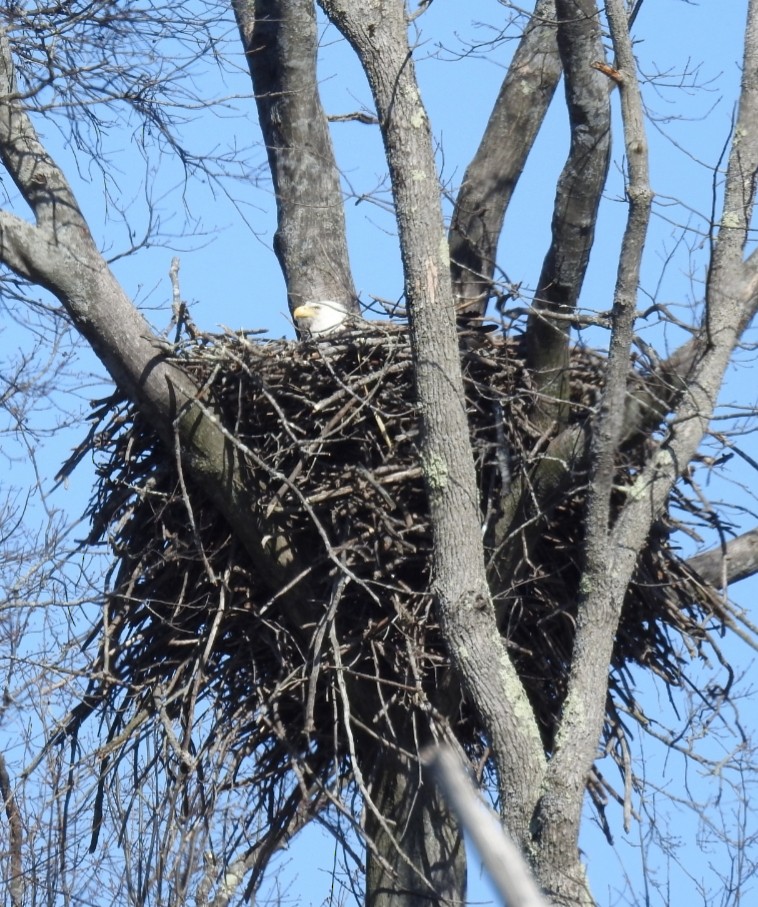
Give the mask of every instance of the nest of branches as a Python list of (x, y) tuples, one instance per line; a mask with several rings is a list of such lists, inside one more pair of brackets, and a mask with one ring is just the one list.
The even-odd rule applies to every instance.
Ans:
[[(149, 719), (174, 728), (169, 755), (181, 763), (212, 749), (231, 765), (226, 777), (281, 795), (296, 766), (298, 799), (349, 780), (355, 757), (404, 744), (398, 726), (408, 714), (427, 726), (434, 715), (448, 722), (464, 745), (480, 753), (485, 736), (452, 677), (430, 590), (431, 532), (419, 458), (419, 421), (414, 401), (411, 353), (405, 331), (389, 326), (317, 344), (260, 340), (244, 334), (200, 335), (177, 344), (172, 354), (202, 387), (202, 398), (224, 418), (255, 499), (256, 516), (276, 570), (257, 568), (218, 511), (133, 406), (117, 398), (100, 403), (86, 447), (94, 450), (100, 479), (91, 507), (93, 542), (108, 542), (115, 558), (100, 634), (90, 701), (104, 706), (111, 751)], [(587, 476), (584, 456), (578, 455), (531, 514), (522, 503), (534, 499), (551, 434), (533, 424), (534, 398), (516, 340), (473, 334), (462, 350), (472, 446), (476, 460), (490, 576), (502, 634), (540, 720), (547, 752), (560, 711), (572, 649), (580, 569)], [(651, 534), (628, 593), (613, 658), (605, 734), (608, 751), (627, 769), (624, 738), (630, 720), (645, 721), (633, 691), (632, 666), (648, 668), (672, 686), (680, 684), (687, 660), (703, 650), (724, 619), (722, 599), (678, 557), (669, 540), (674, 523), (666, 516)], [(602, 358), (577, 348), (571, 360), (570, 430), (587, 439), (601, 381)], [(618, 487), (630, 483), (649, 451), (650, 439), (643, 437), (627, 445), (618, 459)]]

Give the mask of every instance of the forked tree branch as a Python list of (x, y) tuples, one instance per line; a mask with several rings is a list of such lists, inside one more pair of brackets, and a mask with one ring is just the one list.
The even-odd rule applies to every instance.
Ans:
[(634, 312), (639, 257), (644, 236), (640, 231), (649, 197), (645, 166), (646, 151), (639, 94), (623, 2), (608, 0), (606, 7), (617, 57), (629, 169), (630, 214), (620, 264), (616, 295), (616, 316), (608, 369), (608, 389), (597, 431), (594, 478), (596, 485), (589, 505), (587, 554), (570, 683), (554, 757), (550, 762), (538, 818), (540, 852), (538, 858), (541, 881), (551, 877), (557, 884), (560, 903), (578, 895), (561, 883), (560, 866), (572, 866), (565, 842), (576, 841), (582, 798), (579, 794), (595, 752), (603, 720), (607, 671), (621, 605), (639, 553), (653, 521), (664, 507), (674, 483), (694, 455), (711, 418), (722, 378), (741, 333), (757, 308), (753, 272), (742, 259), (755, 198), (754, 176), (758, 166), (758, 1), (749, 4), (741, 101), (726, 175), (723, 212), (708, 274), (706, 305), (697, 357), (688, 375), (687, 388), (671, 421), (669, 434), (627, 493), (626, 503), (613, 528), (609, 531), (607, 498), (613, 475), (612, 457), (624, 427), (607, 407), (622, 395), (626, 382), (627, 356)]
[(539, 878), (559, 904), (588, 901), (586, 884), (579, 871), (576, 847), (587, 775), (595, 757), (605, 715), (608, 671), (622, 606), (636, 557), (621, 578), (615, 568), (610, 534), (611, 498), (615, 473), (615, 455), (624, 434), (625, 401), (641, 264), (652, 202), (642, 104), (623, 2), (611, 0), (605, 4), (621, 78), (620, 90), (625, 142), (628, 161), (628, 188), (629, 212), (621, 249), (613, 304), (612, 329), (604, 386), (592, 434), (584, 567), (580, 586), (575, 639), (565, 703), (536, 818)]
[(561, 68), (556, 41), (555, 0), (539, 0), (511, 62), (478, 148), (466, 171), (457, 197), (449, 234), (451, 266), (455, 299), (458, 310), (484, 314), (491, 291), (499, 241), (507, 209), (560, 78)]
[(758, 2), (750, 0), (746, 27), (741, 98), (729, 156), (720, 221), (714, 225), (713, 253), (708, 272), (705, 305), (699, 336), (699, 355), (687, 377), (687, 386), (667, 440), (657, 451), (630, 491), (627, 504), (614, 530), (614, 540), (620, 558), (622, 550), (637, 551), (646, 536), (651, 519), (662, 510), (673, 483), (694, 455), (711, 418), (723, 376), (740, 337), (758, 310), (758, 275), (755, 252), (743, 260), (756, 193), (755, 174), (758, 170), (758, 49)]
[(529, 318), (527, 335), (527, 361), (538, 396), (535, 409), (538, 420), (547, 425), (557, 420), (563, 424), (567, 415), (569, 338), (570, 324), (564, 319), (552, 320), (549, 313), (557, 312), (565, 316), (574, 310), (582, 288), (594, 239), (598, 208), (607, 177), (610, 155), (610, 92), (607, 79), (592, 67), (593, 62), (604, 59), (598, 9), (594, 0), (555, 0), (558, 23), (558, 45), (564, 73), (566, 97), (571, 133), (569, 154), (558, 182), (552, 222), (552, 238), (538, 282), (533, 314)]
[(350, 0), (320, 0), (326, 13), (355, 49), (368, 76), (379, 117), (391, 179), (401, 243), (418, 400), (422, 418), (422, 461), (433, 529), (433, 571), (439, 619), (455, 665), (467, 693), (491, 735), (501, 781), (501, 807), (514, 837), (523, 844), (528, 840), (531, 810), (545, 765), (538, 728), (523, 687), (499, 637), (485, 574), (477, 487), (470, 445), (446, 240), (430, 128), (416, 80), (403, 0), (367, 0), (358, 5)]

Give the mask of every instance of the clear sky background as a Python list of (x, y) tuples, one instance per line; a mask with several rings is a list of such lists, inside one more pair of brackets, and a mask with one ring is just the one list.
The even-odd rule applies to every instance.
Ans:
[[(229, 14), (218, 20), (218, 46), (229, 58), (220, 66), (210, 60), (195, 65), (194, 89), (217, 105), (184, 113), (183, 139), (199, 157), (244, 150), (231, 176), (189, 178), (176, 158), (153, 149), (147, 157), (140, 148), (143, 126), (134, 119), (115, 123), (100, 136), (106, 163), (102, 171), (70, 143), (65, 123), (37, 121), (44, 139), (72, 182), (95, 235), (107, 255), (116, 258), (146, 231), (150, 215), (164, 239), (113, 263), (120, 281), (160, 330), (169, 324), (171, 291), (168, 272), (173, 255), (181, 257), (180, 285), (197, 324), (207, 331), (221, 326), (268, 329), (273, 336), (293, 336), (283, 282), (271, 246), (276, 214), (248, 78)], [(635, 27), (636, 48), (646, 80), (652, 183), (658, 199), (646, 258), (640, 308), (653, 296), (686, 320), (691, 306), (701, 300), (707, 237), (703, 232), (715, 198), (713, 172), (728, 140), (737, 96), (746, 0), (694, 3), (687, 0), (645, 0)], [(515, 42), (488, 47), (508, 12), (494, 0), (435, 0), (416, 22), (417, 44), (414, 59), (436, 139), (443, 182), (454, 192), (481, 136)], [(350, 247), (356, 285), (365, 304), (375, 297), (399, 301), (403, 284), (384, 161), (377, 127), (335, 122), (332, 132), (346, 192)], [(565, 107), (560, 88), (509, 211), (501, 247), (501, 265), (527, 295), (537, 279), (548, 244), (555, 184), (569, 146)], [(581, 304), (592, 311), (610, 308), (626, 207), (623, 197), (623, 148), (618, 127), (615, 134), (611, 182), (601, 210), (597, 239)], [(649, 903), (679, 906), (723, 902), (699, 895), (698, 886), (711, 861), (723, 860), (697, 837), (697, 825), (685, 810), (656, 814), (656, 825), (680, 840), (687, 868), (680, 870), (671, 856), (646, 869), (672, 885), (666, 897), (651, 891)], [(610, 809), (617, 847), (612, 850), (589, 821), (583, 843), (594, 892), (601, 904), (625, 903), (626, 875), (637, 892), (643, 870), (638, 829), (623, 834), (619, 810)], [(281, 858), (284, 903), (317, 905), (330, 896), (333, 843), (313, 832)], [(322, 98), (330, 115), (373, 109), (369, 89), (349, 47), (325, 26), (320, 67)], [(708, 492), (737, 500), (746, 512), (734, 515), (746, 529), (755, 524), (756, 505), (748, 493), (756, 478), (738, 457), (727, 467), (727, 477), (746, 486), (742, 491), (712, 481)], [(683, 764), (678, 757), (668, 758), (637, 738), (646, 758), (644, 774), (652, 785), (682, 793)], [(723, 400), (753, 407), (757, 398), (752, 356), (748, 350), (732, 373)], [(37, 448), (43, 483), (49, 488), (66, 452), (84, 434), (85, 426)], [(66, 487), (52, 494), (48, 502), (75, 516), (86, 506), (91, 475), (85, 465)], [(28, 458), (8, 440), (6, 484), (23, 486), (28, 476)], [(9, 318), (2, 339), (5, 356), (28, 348), (31, 334)], [(696, 767), (685, 778), (701, 802), (715, 796), (717, 780), (700, 778)], [(488, 899), (474, 858), (470, 868), (473, 902)], [(724, 644), (737, 664), (752, 666), (753, 653), (743, 645)], [(678, 343), (677, 333), (641, 329), (649, 343)], [(757, 584), (749, 582), (734, 590), (735, 597), (750, 609)], [(652, 713), (672, 713), (664, 695), (651, 689)], [(758, 445), (750, 434), (741, 440), (742, 449), (758, 461)], [(76, 342), (84, 367), (99, 371), (81, 341)], [(745, 830), (755, 831), (756, 815), (748, 813)], [(749, 725), (750, 699), (742, 716)], [(39, 412), (40, 425), (51, 417)]]

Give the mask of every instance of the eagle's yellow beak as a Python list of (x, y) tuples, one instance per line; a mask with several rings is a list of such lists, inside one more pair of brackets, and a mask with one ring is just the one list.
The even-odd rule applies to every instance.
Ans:
[(334, 301), (328, 300), (308, 301), (298, 306), (292, 311), (293, 319), (301, 333), (306, 333), (313, 337), (323, 337), (343, 328), (348, 317), (348, 314), (342, 305)]
[(300, 320), (301, 319), (311, 319), (315, 317), (317, 313), (313, 307), (307, 304), (305, 304), (297, 307), (292, 314), (294, 319)]

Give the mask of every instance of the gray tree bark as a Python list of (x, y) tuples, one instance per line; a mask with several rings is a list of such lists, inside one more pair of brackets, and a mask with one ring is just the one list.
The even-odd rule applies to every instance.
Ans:
[(322, 0), (323, 9), (355, 49), (367, 74), (375, 101), (389, 166), (401, 244), (418, 399), (422, 417), (422, 458), (434, 535), (433, 556), (437, 609), (453, 661), (469, 697), (491, 735), (500, 773), (503, 813), (515, 838), (526, 845), (532, 809), (544, 767), (540, 739), (527, 696), (499, 638), (485, 574), (477, 488), (468, 435), (448, 253), (428, 119), (419, 94), (407, 34), (404, 3), (399, 0), (375, 0), (358, 5), (339, 0)]
[(729, 585), (753, 576), (758, 570), (758, 529), (753, 529), (735, 538), (728, 540), (722, 545), (703, 552), (688, 559), (688, 564), (699, 573), (704, 580), (717, 588), (727, 589)]
[(317, 49), (318, 41), (314, 0), (231, 0), (252, 80), (276, 196), (278, 225), (273, 245), (285, 277), (290, 311), (307, 301), (330, 300), (340, 303), (346, 311), (360, 313), (350, 267), (339, 176), (326, 117), (319, 96), (317, 76)]
[(51, 291), (60, 301), (78, 330), (88, 341), (119, 388), (138, 404), (169, 452), (178, 449), (185, 464), (237, 531), (265, 581), (269, 582), (273, 592), (282, 588), (298, 568), (295, 556), (285, 537), (263, 521), (256, 507), (256, 489), (248, 487), (239, 474), (237, 452), (233, 437), (224, 427), (221, 418), (204, 403), (202, 391), (169, 359), (164, 345), (122, 289), (97, 248), (67, 180), (42, 145), (18, 97), (10, 50), (5, 36), (0, 36), (0, 158), (34, 215), (34, 225), (9, 212), (0, 210), (0, 259), (19, 275)]
[[(608, 79), (592, 67), (593, 62), (605, 59), (596, 0), (555, 0), (555, 10), (558, 21), (558, 46), (564, 74), (566, 99), (571, 131), (569, 154), (558, 182), (552, 222), (552, 241), (543, 264), (527, 332), (527, 360), (537, 393), (535, 413), (546, 427), (556, 421), (562, 424), (567, 416), (569, 337), (570, 325), (565, 317), (574, 311), (583, 283), (593, 242), (598, 208), (607, 177), (610, 155), (610, 111)], [(550, 317), (551, 313), (564, 315), (560, 321)]]
[[(418, 90), (403, 0), (321, 0), (325, 12), (355, 48), (370, 80), (388, 160), (399, 229), (422, 427), (422, 462), (434, 531), (434, 586), (438, 615), (463, 687), (490, 739), (499, 776), (503, 820), (535, 868), (539, 881), (557, 904), (591, 904), (576, 844), (585, 787), (604, 719), (607, 673), (622, 602), (640, 549), (706, 430), (729, 359), (758, 306), (758, 253), (746, 254), (758, 159), (758, 0), (750, 0), (740, 105), (707, 284), (707, 308), (697, 337), (669, 362), (671, 379), (634, 389), (627, 386), (640, 264), (651, 200), (641, 108), (623, 1), (607, 0), (624, 121), (628, 172), (629, 218), (618, 270), (605, 386), (590, 445), (581, 430), (565, 429), (546, 448), (558, 465), (538, 478), (557, 487), (578, 458), (589, 458), (592, 474), (585, 562), (568, 693), (554, 748), (547, 760), (531, 707), (500, 637), (485, 571), (478, 495), (466, 415), (455, 322), (456, 300), (479, 311), (492, 281), (495, 251), (508, 201), (557, 77), (552, 21), (534, 20), (523, 39), (476, 160), (467, 173), (451, 231), (453, 285), (429, 124)], [(276, 526), (276, 516), (258, 513), (255, 490), (240, 480), (234, 439), (193, 382), (169, 361), (165, 349), (125, 294), (99, 253), (67, 181), (42, 146), (17, 93), (7, 39), (0, 37), (0, 158), (34, 214), (34, 224), (0, 211), (0, 261), (55, 294), (122, 390), (136, 401), (166, 445), (205, 487), (247, 548), (263, 580), (278, 592), (299, 569), (296, 556)], [(278, 249), (293, 306), (307, 298), (332, 298), (354, 305), (336, 166), (316, 88), (316, 36), (312, 2), (285, 0), (269, 4), (240, 0), (233, 3), (256, 89), (279, 205)], [(532, 367), (546, 374), (565, 363), (566, 334), (552, 314), (573, 308), (583, 279), (598, 199), (607, 165), (607, 84), (590, 68), (599, 46), (596, 4), (587, 0), (560, 0), (560, 43), (572, 120), (572, 147), (556, 202), (553, 238), (541, 281), (545, 306), (532, 317)], [(461, 896), (464, 875), (460, 832), (402, 750), (411, 750), (412, 735), (404, 735), (397, 759), (379, 772), (364, 771), (372, 804), (365, 823), (374, 847), (369, 857), (367, 899), (373, 906), (457, 901)], [(611, 522), (615, 454), (634, 432), (657, 424), (675, 401), (678, 410)], [(524, 132), (498, 155), (493, 149), (509, 121), (523, 123)], [(531, 116), (511, 98), (522, 77), (534, 102)], [(514, 488), (504, 508), (512, 519), (533, 488)], [(577, 159), (589, 170), (587, 186), (578, 178)], [(755, 563), (753, 535), (744, 544)], [(509, 523), (496, 528), (507, 539)]]
[(367, 809), (365, 813), (365, 832), (368, 844), (365, 886), (367, 907), (427, 907), (431, 904), (452, 906), (465, 904), (467, 875), (464, 841), (454, 817), (437, 787), (424, 781), (418, 761), (413, 755), (416, 745), (412, 735), (405, 733), (400, 741), (406, 753), (382, 753), (380, 764), (374, 767), (370, 793), (375, 810)]
[(457, 196), (449, 234), (451, 269), (457, 311), (484, 315), (493, 287), (498, 243), (509, 204), (529, 154), (543, 121), (561, 74), (561, 63), (556, 42), (555, 0), (539, 0), (516, 50), (476, 153), (466, 171)]

